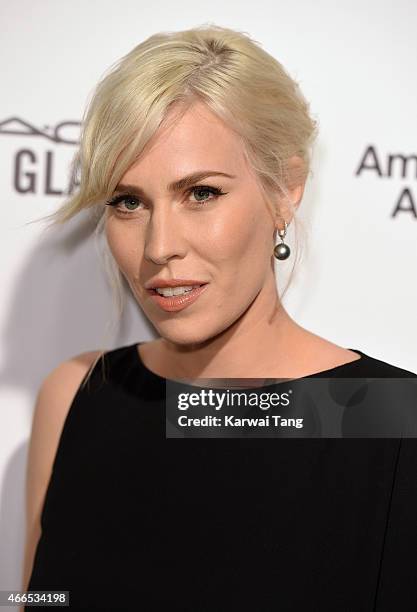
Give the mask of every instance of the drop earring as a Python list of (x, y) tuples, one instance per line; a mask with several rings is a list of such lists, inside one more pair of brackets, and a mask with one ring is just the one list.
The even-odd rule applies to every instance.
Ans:
[(286, 235), (287, 231), (287, 224), (284, 219), (284, 229), (278, 229), (278, 233), (281, 239), (281, 243), (277, 244), (274, 249), (274, 256), (279, 260), (284, 260), (288, 258), (290, 254), (290, 247), (284, 243), (284, 239)]

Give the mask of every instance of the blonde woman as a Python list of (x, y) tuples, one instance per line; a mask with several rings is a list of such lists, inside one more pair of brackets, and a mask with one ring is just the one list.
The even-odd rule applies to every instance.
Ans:
[(116, 288), (125, 280), (138, 304), (158, 334), (155, 340), (80, 355), (60, 365), (42, 382), (33, 419), (27, 475), (27, 538), (24, 588), (32, 590), (69, 590), (71, 608), (126, 610), (237, 611), (305, 610), (330, 611), (375, 610), (416, 609), (416, 582), (401, 555), (412, 552), (415, 563), (417, 499), (414, 479), (417, 451), (413, 439), (204, 439), (170, 440), (165, 437), (164, 384), (183, 378), (219, 378), (412, 377), (416, 375), (351, 348), (338, 345), (298, 325), (286, 311), (277, 290), (274, 262), (297, 257), (298, 250), (289, 245), (288, 230), (298, 226), (297, 214), (310, 168), (310, 154), (318, 127), (298, 86), (281, 64), (245, 33), (211, 25), (184, 31), (154, 34), (121, 59), (98, 84), (85, 116), (76, 170), (80, 172), (80, 189), (53, 215), (56, 223), (66, 222), (80, 211), (90, 208), (108, 245)]

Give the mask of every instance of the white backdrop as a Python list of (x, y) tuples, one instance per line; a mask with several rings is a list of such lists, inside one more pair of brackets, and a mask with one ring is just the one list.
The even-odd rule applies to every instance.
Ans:
[[(308, 241), (294, 282), (284, 301), (289, 313), (300, 324), (331, 341), (417, 372), (416, 333), (417, 294), (415, 269), (417, 258), (417, 141), (416, 110), (417, 4), (414, 0), (325, 0), (259, 1), (245, 4), (239, 0), (200, 2), (183, 0), (145, 3), (134, 0), (36, 0), (1, 2), (1, 42), (2, 88), (0, 102), (1, 300), (0, 543), (0, 589), (20, 589), (24, 519), (24, 473), (34, 400), (42, 379), (61, 361), (79, 353), (101, 347), (106, 326), (113, 312), (110, 288), (83, 218), (74, 219), (63, 230), (47, 236), (42, 234), (42, 225), (28, 222), (57, 208), (68, 187), (69, 162), (75, 151), (81, 115), (92, 89), (105, 70), (140, 41), (158, 31), (183, 29), (209, 22), (246, 31), (280, 61), (299, 82), (320, 127), (311, 177), (300, 210), (308, 232)], [(130, 296), (121, 329), (111, 342), (112, 347), (153, 338), (153, 331)], [(287, 241), (291, 247), (293, 235), (290, 230)]]

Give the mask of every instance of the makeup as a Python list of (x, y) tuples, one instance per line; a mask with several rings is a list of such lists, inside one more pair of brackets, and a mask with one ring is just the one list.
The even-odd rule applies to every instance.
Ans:
[(184, 309), (194, 303), (206, 290), (209, 284), (207, 283), (182, 295), (165, 297), (159, 294), (154, 290), (149, 289), (150, 299), (158, 306), (162, 309), (168, 312), (176, 312)]

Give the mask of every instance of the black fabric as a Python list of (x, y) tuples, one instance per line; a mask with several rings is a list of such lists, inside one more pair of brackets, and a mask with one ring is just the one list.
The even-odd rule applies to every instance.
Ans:
[[(41, 516), (42, 534), (37, 547), (28, 590), (69, 590), (71, 609), (213, 612), (271, 611), (366, 612), (416, 611), (417, 607), (417, 439), (165, 439), (165, 380), (144, 367), (134, 343), (105, 353), (105, 378), (99, 361), (86, 388), (78, 390), (64, 423)], [(311, 377), (417, 377), (413, 373), (368, 356), (353, 348), (362, 358)]]

